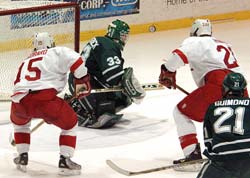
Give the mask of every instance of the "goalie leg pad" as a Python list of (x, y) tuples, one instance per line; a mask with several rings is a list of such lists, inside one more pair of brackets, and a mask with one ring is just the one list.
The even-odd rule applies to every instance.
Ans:
[(85, 98), (72, 100), (71, 105), (71, 106), (77, 114), (78, 122), (78, 126), (85, 127), (89, 124), (92, 124), (97, 121), (96, 120), (95, 105), (94, 99), (91, 95), (86, 97)]
[(98, 117), (97, 123), (96, 121), (93, 125), (89, 125), (86, 127), (98, 129), (102, 129), (109, 128), (113, 126), (122, 118), (123, 114), (117, 114), (105, 113)]
[(124, 90), (124, 93), (128, 95), (129, 97), (138, 99), (146, 97), (145, 96), (145, 92), (144, 90), (137, 79), (136, 78), (133, 73), (133, 68), (129, 67), (125, 69), (123, 77), (121, 83)]
[(115, 102), (113, 101), (109, 101), (105, 100), (107, 101), (99, 101), (98, 105), (97, 103), (96, 113), (97, 117), (98, 117), (103, 114), (106, 113), (116, 114), (115, 113)]
[(109, 128), (116, 124), (122, 117), (124, 115), (119, 115), (115, 114), (115, 102), (110, 100), (109, 101), (105, 100), (107, 101), (101, 101), (98, 103), (96, 112), (97, 114), (97, 122), (96, 122), (89, 126), (87, 127), (103, 129), (104, 128)]
[(124, 94), (120, 92), (118, 93), (117, 94), (117, 98), (115, 102), (115, 112), (117, 113), (124, 109), (128, 107), (132, 104), (132, 102), (131, 98)]
[(80, 104), (82, 107), (82, 111), (77, 113), (78, 119), (78, 126), (86, 127), (91, 128), (100, 129), (112, 127), (114, 125), (121, 119), (122, 115), (116, 115), (115, 112), (115, 105), (114, 101), (99, 101), (99, 103), (97, 103), (96, 108), (92, 108), (92, 109), (89, 108), (90, 104), (89, 100), (88, 99), (88, 103), (85, 102), (87, 97), (82, 100), (81, 99)]

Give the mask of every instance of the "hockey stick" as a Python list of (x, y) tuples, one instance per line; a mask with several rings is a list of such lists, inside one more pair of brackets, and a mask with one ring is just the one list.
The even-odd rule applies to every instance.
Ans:
[[(145, 91), (160, 90), (165, 89), (166, 88), (162, 85), (158, 83), (146, 83), (141, 85), (142, 87)], [(109, 88), (97, 89), (93, 89), (92, 88), (91, 93), (98, 93), (111, 92), (122, 91), (123, 89), (119, 87), (112, 87), (114, 88)], [(189, 92), (188, 92), (184, 89), (178, 85), (176, 83), (176, 88), (178, 89), (182, 92), (187, 95), (189, 95)]]
[[(37, 130), (40, 126), (44, 124), (46, 122), (43, 120), (41, 121), (35, 126), (31, 129), (30, 134)], [(11, 132), (11, 137), (10, 142), (12, 146), (16, 146), (15, 139), (14, 140), (13, 135)]]
[(182, 92), (187, 95), (191, 94), (184, 89), (178, 85), (176, 83), (176, 88), (180, 90)]
[[(164, 86), (158, 83), (146, 83), (141, 85), (144, 90), (147, 91), (158, 90), (165, 89)], [(92, 88), (91, 93), (100, 93), (111, 92), (122, 91), (124, 90), (120, 87), (114, 87), (112, 88), (107, 88), (97, 89), (93, 89)]]
[(106, 164), (111, 168), (117, 172), (124, 175), (128, 176), (132, 176), (137, 175), (150, 173), (164, 170), (173, 169), (180, 167), (191, 165), (197, 164), (198, 163), (202, 163), (208, 160), (209, 159), (198, 159), (200, 160), (195, 160), (178, 164), (172, 164), (164, 166), (152, 168), (150, 169), (141, 170), (137, 171), (132, 171), (124, 169), (120, 167), (112, 161), (110, 160), (106, 160)]

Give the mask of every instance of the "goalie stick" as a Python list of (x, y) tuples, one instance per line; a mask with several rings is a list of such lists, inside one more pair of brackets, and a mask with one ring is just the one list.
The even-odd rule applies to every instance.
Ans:
[[(164, 89), (166, 88), (162, 85), (158, 83), (146, 83), (141, 85), (142, 87), (145, 91), (160, 90)], [(112, 87), (114, 88), (109, 88), (97, 89), (93, 89), (92, 88), (91, 93), (98, 93), (109, 92), (122, 91), (123, 89), (119, 87)], [(189, 92), (188, 92), (184, 89), (178, 85), (176, 83), (176, 88), (180, 90), (182, 92), (187, 95), (189, 95)]]
[[(141, 85), (144, 90), (147, 91), (158, 90), (165, 89), (164, 86), (158, 83), (146, 83)], [(111, 92), (122, 91), (124, 90), (120, 87), (118, 86), (117, 87), (109, 88), (97, 89), (93, 89), (92, 88), (91, 93), (96, 93)]]
[(198, 159), (200, 160), (195, 160), (178, 164), (172, 164), (164, 166), (152, 168), (150, 169), (141, 170), (137, 171), (132, 171), (124, 169), (120, 167), (112, 161), (110, 160), (106, 160), (106, 164), (111, 168), (117, 172), (124, 175), (129, 176), (133, 176), (137, 175), (150, 173), (164, 170), (173, 169), (180, 167), (191, 165), (199, 163), (202, 163), (208, 160), (209, 159)]

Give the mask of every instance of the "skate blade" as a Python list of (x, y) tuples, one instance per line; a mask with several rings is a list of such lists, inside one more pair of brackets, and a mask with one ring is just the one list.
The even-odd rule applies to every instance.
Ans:
[(194, 163), (196, 164), (185, 165), (175, 166), (177, 167), (173, 168), (175, 171), (186, 172), (199, 172), (201, 170), (202, 166), (202, 164), (200, 163)]
[(19, 164), (15, 167), (20, 171), (26, 173), (27, 171), (26, 165), (21, 165)]
[(58, 176), (59, 175), (63, 176), (67, 176), (80, 175), (81, 174), (81, 170), (74, 170), (63, 168), (59, 168)]

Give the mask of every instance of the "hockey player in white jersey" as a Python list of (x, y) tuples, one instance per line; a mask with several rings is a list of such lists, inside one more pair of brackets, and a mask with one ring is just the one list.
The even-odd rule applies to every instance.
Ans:
[(61, 129), (59, 140), (60, 151), (59, 168), (59, 174), (64, 175), (76, 175), (81, 173), (81, 166), (70, 159), (73, 155), (76, 144), (76, 137), (75, 128), (77, 125), (77, 116), (71, 107), (62, 99), (56, 95), (63, 90), (67, 81), (67, 72), (70, 71), (74, 74), (75, 85), (76, 89), (75, 96), (79, 98), (86, 96), (90, 93), (89, 75), (87, 73), (87, 69), (84, 64), (85, 63), (80, 55), (71, 49), (64, 47), (55, 47), (53, 39), (47, 32), (43, 32), (35, 34), (33, 43), (35, 48), (28, 58), (20, 65), (19, 70), (14, 83), (14, 93), (12, 96), (12, 102), (10, 118), (14, 126), (14, 135), (17, 151), (19, 156), (14, 159), (14, 162), (21, 171), (26, 171), (26, 167), (28, 164), (28, 155), (30, 144), (30, 123), (33, 118), (42, 118), (47, 123), (55, 125)]
[(233, 71), (237, 72), (241, 72), (240, 68), (230, 45), (213, 37), (212, 36), (212, 27), (210, 21), (207, 19), (198, 19), (193, 22), (191, 29), (190, 37), (184, 40), (182, 44), (176, 49), (172, 53), (165, 63), (161, 65), (161, 73), (158, 81), (169, 89), (176, 89), (176, 70), (188, 63), (194, 80), (198, 88), (192, 92), (178, 103), (173, 112), (175, 122), (177, 127), (177, 131), (181, 147), (183, 150), (185, 158), (174, 161), (174, 165), (178, 163), (202, 158), (201, 157), (201, 153), (195, 126), (192, 120), (202, 122), (204, 118), (208, 106), (215, 101), (222, 98), (221, 87), (225, 76)]

